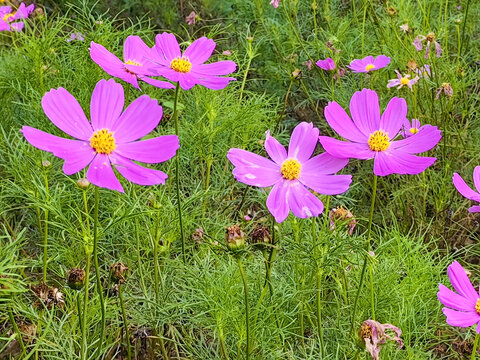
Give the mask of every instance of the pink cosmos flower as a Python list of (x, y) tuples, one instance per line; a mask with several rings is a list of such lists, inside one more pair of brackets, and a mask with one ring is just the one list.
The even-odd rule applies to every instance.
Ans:
[(84, 39), (83, 34), (82, 34), (78, 32), (75, 32), (70, 35), (70, 37), (65, 41), (69, 42), (76, 41), (84, 41)]
[(402, 137), (406, 138), (416, 134), (424, 128), (418, 119), (412, 119), (412, 122), (408, 121), (408, 119), (405, 119), (405, 121), (401, 131)]
[(380, 113), (378, 97), (375, 91), (368, 89), (364, 89), (351, 97), (350, 108), (352, 120), (337, 102), (330, 102), (325, 109), (325, 117), (330, 126), (341, 136), (350, 141), (342, 141), (329, 137), (321, 136), (320, 141), (325, 150), (333, 156), (341, 158), (374, 159), (374, 174), (381, 176), (393, 174), (417, 174), (422, 172), (436, 161), (436, 158), (415, 156), (414, 154), (430, 150), (441, 140), (441, 133), (436, 126), (425, 125), (423, 130), (412, 136), (405, 139), (395, 140), (405, 122), (407, 114), (407, 105), (405, 99), (395, 97), (391, 99), (382, 115)]
[(326, 71), (332, 71), (336, 69), (336, 66), (334, 60), (330, 58), (329, 58), (322, 60), (318, 60), (316, 63), (317, 66)]
[(271, 4), (274, 8), (278, 8), (280, 0), (271, 0), (270, 2), (270, 6)]
[[(478, 202), (480, 202), (480, 166), (476, 166), (474, 170), (473, 175), (474, 184), (477, 192), (473, 191), (466, 183), (463, 179), (458, 173), (454, 173), (453, 178), (453, 183), (458, 192), (462, 195), (468, 199)], [(476, 205), (478, 206), (473, 206), (469, 208), (469, 212), (480, 212), (480, 206)]]
[(445, 306), (442, 310), (447, 319), (446, 320), (447, 324), (457, 327), (469, 327), (477, 323), (476, 332), (480, 334), (480, 295), (475, 289), (462, 266), (455, 260), (448, 268), (447, 272), (451, 283), (456, 292), (452, 291), (442, 284), (439, 284), (439, 290), (437, 296), (440, 302)]
[(102, 69), (110, 75), (121, 79), (139, 89), (138, 80), (141, 80), (158, 88), (173, 89), (174, 85), (168, 82), (150, 78), (149, 76), (157, 76), (153, 65), (148, 59), (152, 58), (153, 50), (146, 45), (139, 36), (128, 36), (124, 43), (123, 55), (124, 61), (121, 60), (109, 51), (103, 46), (92, 41), (90, 48), (90, 55), (93, 61), (99, 65)]
[(214, 41), (205, 37), (202, 37), (194, 41), (182, 54), (175, 35), (165, 32), (156, 36), (156, 44), (154, 48), (156, 51), (152, 60), (156, 65), (157, 74), (164, 77), (173, 82), (178, 82), (183, 90), (188, 90), (197, 84), (216, 90), (225, 88), (229, 82), (236, 79), (232, 77), (220, 77), (229, 74), (236, 70), (236, 63), (230, 60), (225, 60), (207, 64), (205, 63), (211, 56), (216, 46)]
[(430, 33), (426, 36), (422, 35), (418, 35), (414, 40), (413, 44), (415, 48), (417, 51), (421, 51), (423, 48), (423, 42), (426, 42), (425, 53), (425, 58), (428, 59), (430, 51), (430, 47), (433, 42), (435, 49), (437, 58), (441, 56), (442, 50), (440, 45), (435, 39), (435, 35), (434, 33)]
[(24, 27), (25, 23), (17, 20), (28, 18), (34, 10), (34, 4), (29, 5), (28, 8), (23, 2), (19, 7), (15, 13), (10, 6), (0, 6), (0, 31), (21, 31)]
[(21, 131), (30, 144), (42, 150), (47, 151), (64, 160), (63, 170), (66, 175), (74, 174), (89, 166), (85, 177), (92, 183), (100, 187), (123, 192), (123, 188), (113, 171), (112, 165), (127, 180), (140, 185), (149, 185), (164, 184), (167, 176), (164, 172), (141, 166), (132, 161), (148, 163), (160, 163), (174, 157), (179, 146), (178, 136), (172, 135), (161, 136), (140, 141), (136, 141), (151, 132), (158, 124), (162, 116), (162, 108), (155, 99), (143, 94), (130, 104), (124, 112), (124, 93), (121, 85), (112, 79), (99, 81), (93, 91), (90, 107), (91, 122), (89, 122), (76, 99), (66, 90), (62, 88), (52, 90), (46, 93), (42, 100), (42, 106), (46, 115), (58, 128), (77, 140), (58, 137), (25, 125)]
[(362, 59), (356, 59), (352, 61), (348, 67), (353, 71), (357, 73), (366, 73), (386, 67), (391, 61), (390, 57), (384, 55), (380, 55), (375, 58), (372, 56), (368, 56)]
[(394, 70), (397, 75), (397, 79), (392, 79), (388, 81), (387, 88), (391, 88), (392, 87), (397, 86), (397, 89), (401, 89), (403, 86), (407, 86), (412, 91), (413, 91), (413, 87), (412, 86), (418, 82), (419, 78), (417, 75), (414, 79), (410, 79), (410, 75), (406, 75), (402, 76), (402, 75), (398, 70)]
[(326, 153), (311, 157), (318, 141), (319, 130), (313, 127), (311, 123), (301, 122), (293, 131), (287, 151), (267, 130), (266, 135), (265, 148), (271, 160), (245, 150), (233, 148), (229, 151), (227, 156), (234, 166), (233, 174), (236, 180), (248, 185), (260, 187), (268, 187), (273, 186), (266, 203), (268, 209), (278, 223), (283, 222), (287, 217), (290, 210), (299, 218), (305, 218), (319, 215), (324, 209), (323, 203), (306, 188), (309, 188), (321, 194), (330, 195), (340, 194), (348, 190), (351, 180), (351, 175), (332, 175), (347, 165), (349, 159), (341, 159), (335, 158)]

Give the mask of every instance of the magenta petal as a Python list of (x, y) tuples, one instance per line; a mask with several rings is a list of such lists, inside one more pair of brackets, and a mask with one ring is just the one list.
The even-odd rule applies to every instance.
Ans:
[(460, 194), (468, 199), (478, 201), (480, 202), (480, 194), (472, 190), (465, 182), (458, 173), (454, 173), (453, 178), (453, 183), (455, 187)]
[(475, 324), (480, 321), (480, 316), (475, 311), (465, 312), (458, 311), (447, 308), (443, 308), (442, 310), (447, 319), (446, 321), (449, 325), (457, 327), (469, 327)]
[(227, 157), (235, 167), (233, 174), (236, 179), (244, 184), (261, 187), (268, 187), (273, 185), (282, 179), (280, 168), (280, 166), (270, 160), (256, 154), (240, 149), (234, 149), (229, 150)]
[(175, 135), (166, 135), (146, 140), (120, 144), (117, 145), (115, 152), (126, 158), (145, 163), (158, 163), (166, 161), (174, 157), (180, 146), (178, 137)]
[(179, 81), (180, 87), (184, 90), (189, 90), (194, 87), (197, 83), (197, 80), (195, 76), (191, 73), (186, 73), (184, 74), (180, 74)]
[(268, 154), (273, 161), (279, 165), (281, 165), (285, 161), (287, 157), (287, 153), (285, 147), (278, 142), (275, 138), (270, 135), (270, 131), (267, 131), (266, 133), (265, 148)]
[(468, 211), (472, 213), (480, 212), (480, 206), (476, 205), (478, 206), (471, 206)]
[(389, 102), (386, 108), (381, 117), (380, 122), (380, 128), (389, 134), (388, 135), (392, 140), (397, 135), (405, 121), (408, 121), (407, 116), (407, 105), (405, 99), (401, 98), (393, 97)]
[(103, 46), (92, 41), (90, 47), (90, 56), (92, 60), (111, 76), (118, 77), (124, 76), (124, 65), (122, 61)]
[(124, 94), (123, 87), (112, 79), (108, 80), (101, 79), (97, 84), (92, 94), (90, 108), (90, 116), (94, 130), (105, 129), (113, 130), (113, 126), (122, 113), (124, 105)]
[(116, 177), (113, 170), (108, 156), (103, 154), (97, 154), (97, 155), (92, 162), (89, 167), (86, 176), (89, 181), (93, 184), (99, 187), (106, 188), (111, 190), (115, 190), (123, 193), (124, 191), (122, 186), (119, 181)]
[(389, 57), (385, 55), (378, 55), (374, 60), (373, 65), (375, 65), (375, 69), (378, 69), (386, 67), (390, 62), (391, 61), (390, 57)]
[(55, 136), (37, 129), (26, 126), (24, 126), (21, 131), (29, 143), (35, 147), (42, 150), (53, 153), (56, 156), (65, 160), (63, 168), (65, 174), (70, 175), (75, 173), (83, 169), (91, 162), (95, 155), (95, 153), (86, 141), (71, 140)]
[(1, 19), (0, 20), (0, 31), (9, 31), (10, 29), (10, 25), (6, 22)]
[(287, 196), (290, 188), (289, 181), (284, 180), (278, 182), (272, 189), (269, 194), (266, 203), (268, 209), (275, 219), (276, 223), (281, 223), (287, 218), (289, 213), (289, 209), (287, 200)]
[(471, 311), (475, 309), (475, 303), (468, 299), (456, 293), (449, 289), (445, 286), (439, 283), (439, 290), (437, 294), (438, 300), (445, 306), (451, 308), (455, 310), (464, 311)]
[(348, 190), (352, 180), (352, 175), (315, 175), (317, 176), (306, 175), (302, 172), (299, 180), (305, 185), (316, 192), (325, 195), (336, 195), (344, 193)]
[[(396, 150), (400, 150), (404, 152), (413, 153), (421, 153), (429, 150), (436, 146), (441, 139), (441, 131), (437, 127), (429, 125), (422, 126), (422, 130), (417, 133), (400, 140), (391, 142), (391, 148)], [(405, 130), (409, 133), (409, 128)]]
[(353, 121), (359, 130), (367, 136), (380, 128), (380, 111), (378, 97), (375, 91), (368, 89), (364, 89), (361, 91), (355, 92), (350, 101), (350, 111)]
[(144, 136), (152, 131), (157, 126), (161, 119), (163, 114), (162, 108), (156, 99), (152, 99), (147, 95), (142, 95), (131, 103), (121, 115), (111, 128), (114, 131), (116, 140), (118, 145), (136, 140)]
[(181, 56), (181, 52), (180, 47), (176, 39), (175, 35), (165, 32), (157, 35), (155, 39), (156, 44), (154, 49), (156, 50), (160, 58), (164, 64), (169, 66), (171, 61), (176, 57)]
[(377, 152), (375, 156), (374, 165), (374, 174), (378, 176), (385, 176), (393, 174), (406, 174), (413, 175), (418, 174), (424, 171), (436, 161), (436, 158), (416, 156), (399, 150), (390, 150), (382, 152)]
[(169, 80), (174, 82), (178, 82), (182, 74), (171, 69), (171, 68), (163, 66), (159, 66), (155, 69), (158, 76), (161, 76)]
[(0, 17), (2, 17), (2, 18), (6, 15), (12, 13), (12, 8), (9, 6), (0, 6)]
[(24, 22), (13, 22), (15, 23), (11, 23), (10, 26), (13, 31), (15, 31), (19, 32), (23, 30), (25, 25)]
[(323, 203), (315, 196), (303, 186), (300, 182), (296, 181), (289, 181), (289, 190), (287, 194), (287, 199), (288, 205), (291, 210), (296, 217), (303, 218), (315, 217), (322, 213), (324, 209)]
[(298, 159), (301, 163), (307, 161), (312, 155), (318, 142), (319, 129), (313, 127), (312, 123), (303, 122), (295, 127), (291, 136), (289, 145), (288, 150), (288, 157)]
[(219, 90), (223, 89), (228, 85), (230, 81), (235, 81), (236, 79), (237, 78), (229, 77), (219, 77), (194, 74), (195, 75), (199, 77), (196, 79), (196, 83), (210, 89), (215, 90)]
[(129, 61), (141, 63), (143, 65), (147, 58), (152, 58), (152, 51), (143, 41), (139, 36), (135, 36), (131, 35), (126, 38), (124, 44), (123, 53), (123, 57), (125, 62)]
[(331, 155), (327, 153), (323, 153), (313, 157), (306, 162), (302, 164), (301, 173), (303, 175), (309, 176), (324, 175), (333, 174), (339, 171), (345, 167), (349, 162), (348, 158), (338, 158)]
[(169, 89), (174, 89), (175, 87), (174, 85), (168, 82), (150, 78), (146, 76), (142, 76), (141, 79), (143, 81), (153, 86), (158, 88)]
[(164, 172), (157, 170), (144, 167), (137, 164), (121, 156), (117, 155), (112, 155), (111, 158), (112, 163), (117, 171), (125, 178), (129, 181), (139, 185), (148, 186), (152, 185), (165, 184), (165, 180), (169, 177)]
[(319, 137), (320, 142), (323, 147), (328, 153), (334, 157), (346, 159), (349, 158), (355, 158), (365, 160), (373, 158), (376, 153), (369, 148), (367, 143), (358, 143), (341, 141), (333, 138), (324, 136)]
[(337, 132), (341, 136), (346, 139), (353, 141), (360, 142), (364, 142), (368, 141), (368, 137), (370, 133), (362, 133), (352, 121), (348, 115), (342, 107), (338, 103), (334, 102), (329, 102), (327, 106), (325, 107), (324, 112), (326, 120), (333, 130)]
[(42, 106), (44, 111), (47, 116), (60, 130), (73, 137), (83, 140), (89, 140), (93, 132), (92, 128), (77, 100), (66, 90), (62, 88), (57, 89), (52, 89), (43, 96), (42, 101)]
[(212, 63), (207, 64), (203, 64), (192, 67), (192, 71), (199, 74), (212, 76), (227, 75), (235, 72), (237, 66), (235, 62), (228, 60), (223, 60), (225, 61), (220, 61)]
[(473, 178), (475, 187), (478, 191), (480, 188), (480, 166), (476, 166), (473, 173)]
[(205, 37), (201, 37), (190, 44), (183, 54), (186, 57), (190, 60), (192, 64), (202, 64), (210, 58), (216, 46), (214, 41)]
[(471, 301), (476, 303), (476, 302), (480, 297), (474, 288), (469, 279), (465, 271), (461, 265), (456, 260), (448, 267), (447, 271), (450, 281), (455, 290), (461, 295), (467, 298)]

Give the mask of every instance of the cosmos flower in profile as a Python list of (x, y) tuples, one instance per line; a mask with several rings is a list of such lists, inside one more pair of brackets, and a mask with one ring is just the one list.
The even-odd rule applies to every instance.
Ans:
[(311, 123), (302, 122), (294, 128), (287, 151), (267, 130), (265, 144), (265, 148), (271, 160), (245, 150), (234, 148), (230, 149), (227, 156), (234, 166), (233, 174), (236, 180), (245, 184), (258, 187), (273, 187), (267, 199), (267, 208), (278, 223), (283, 222), (291, 210), (296, 217), (305, 218), (318, 216), (324, 209), (322, 202), (307, 189), (309, 188), (318, 193), (326, 195), (336, 195), (347, 191), (351, 182), (351, 175), (333, 175), (347, 165), (349, 159), (339, 159), (325, 153), (312, 157), (313, 153), (318, 142), (319, 130), (313, 127)]
[[(480, 166), (476, 166), (474, 170), (473, 175), (474, 184), (477, 191), (472, 190), (458, 173), (454, 173), (453, 178), (453, 183), (458, 192), (467, 199), (472, 200), (476, 202), (480, 202)], [(480, 212), (480, 206), (476, 205), (469, 208), (469, 212)]]
[(374, 58), (373, 56), (368, 56), (362, 59), (356, 59), (352, 61), (348, 67), (350, 69), (354, 72), (359, 73), (366, 73), (386, 67), (391, 61), (390, 57), (384, 55), (380, 55)]
[(441, 133), (436, 126), (425, 125), (423, 130), (407, 138), (395, 140), (407, 118), (407, 105), (405, 99), (395, 97), (391, 99), (382, 115), (380, 113), (378, 97), (375, 91), (368, 89), (363, 89), (352, 96), (350, 106), (351, 118), (337, 102), (330, 102), (325, 109), (325, 116), (328, 123), (337, 133), (349, 141), (342, 141), (328, 136), (320, 136), (320, 142), (326, 151), (333, 156), (339, 158), (374, 159), (374, 175), (385, 176), (392, 174), (417, 174), (422, 172), (437, 160), (432, 157), (422, 157), (414, 155), (431, 149), (441, 140)]
[(168, 135), (137, 141), (155, 129), (162, 116), (162, 108), (156, 100), (144, 94), (136, 99), (124, 110), (124, 94), (122, 86), (112, 79), (99, 81), (93, 91), (90, 107), (91, 123), (86, 117), (77, 100), (66, 90), (62, 88), (52, 90), (46, 93), (42, 100), (42, 106), (47, 117), (61, 130), (77, 140), (58, 137), (25, 125), (21, 131), (29, 143), (39, 149), (50, 152), (64, 160), (63, 170), (66, 175), (72, 175), (88, 167), (86, 175), (87, 180), (97, 186), (123, 192), (123, 188), (113, 171), (113, 167), (129, 181), (141, 185), (149, 185), (164, 184), (167, 176), (164, 172), (138, 165), (135, 161), (153, 164), (166, 161), (173, 157), (179, 147), (178, 136)]
[(123, 55), (124, 61), (121, 60), (103, 46), (92, 41), (90, 48), (90, 55), (93, 61), (99, 65), (102, 69), (110, 75), (119, 78), (135, 87), (135, 88), (140, 89), (138, 82), (140, 80), (158, 88), (173, 89), (174, 85), (168, 82), (150, 78), (157, 75), (153, 68), (154, 66), (150, 60), (152, 57), (152, 51), (142, 40), (139, 36), (128, 36), (124, 42)]
[(226, 75), (233, 73), (236, 69), (236, 63), (230, 60), (226, 60), (205, 64), (205, 63), (211, 56), (216, 46), (214, 41), (205, 37), (201, 37), (188, 46), (186, 50), (182, 53), (178, 42), (174, 34), (164, 32), (156, 36), (156, 44), (154, 48), (155, 51), (152, 58), (157, 75), (162, 76), (171, 81), (178, 83), (182, 89), (188, 90), (197, 84), (215, 90), (223, 89), (232, 81), (237, 79), (230, 77), (222, 77)]
[(326, 71), (332, 71), (336, 69), (336, 65), (333, 59), (329, 58), (327, 58), (323, 60), (318, 60), (316, 63), (317, 66)]
[(22, 31), (25, 25), (24, 22), (18, 20), (24, 19), (29, 17), (35, 8), (34, 4), (29, 5), (28, 7), (22, 2), (17, 11), (13, 11), (13, 9), (9, 6), (0, 6), (0, 31)]

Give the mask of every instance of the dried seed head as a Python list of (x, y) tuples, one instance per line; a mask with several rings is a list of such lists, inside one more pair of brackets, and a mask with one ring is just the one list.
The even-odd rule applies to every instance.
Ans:
[(432, 32), (428, 34), (427, 33), (426, 40), (429, 42), (434, 42), (435, 40), (435, 34)]
[(239, 225), (234, 225), (226, 228), (226, 242), (228, 249), (233, 251), (242, 249), (245, 245), (245, 236)]
[(389, 16), (393, 16), (397, 15), (397, 11), (393, 6), (389, 6), (387, 9), (387, 12)]
[(345, 224), (345, 227), (349, 228), (348, 235), (352, 235), (355, 227), (356, 227), (357, 222), (353, 214), (348, 210), (340, 206), (339, 208), (335, 208), (331, 210), (329, 214), (330, 221), (330, 225), (331, 230), (334, 230), (336, 224)]
[(296, 68), (292, 73), (292, 77), (295, 79), (300, 79), (302, 74), (302, 71), (300, 69)]
[(85, 190), (90, 186), (90, 182), (86, 178), (82, 178), (77, 181), (77, 185), (80, 189)]
[(409, 71), (413, 71), (417, 69), (418, 67), (418, 65), (416, 61), (412, 59), (410, 59), (407, 63), (407, 68)]
[(271, 235), (268, 228), (267, 227), (262, 225), (256, 224), (253, 230), (250, 235), (251, 239), (251, 242), (257, 244), (267, 244), (271, 243), (272, 240)]
[(86, 275), (84, 270), (80, 268), (72, 268), (68, 273), (67, 277), (67, 281), (68, 285), (71, 289), (78, 290), (82, 289), (84, 285), (85, 279), (85, 275)]
[(204, 232), (203, 228), (201, 226), (194, 231), (192, 235), (192, 239), (197, 243), (201, 243), (203, 238)]
[(368, 324), (364, 323), (363, 323), (360, 328), (358, 333), (360, 338), (363, 339), (371, 339), (372, 337), (372, 330), (370, 326)]
[(54, 287), (50, 287), (43, 283), (36, 285), (32, 286), (32, 290), (39, 300), (33, 305), (38, 306), (41, 301), (49, 310), (53, 306), (61, 306), (64, 304), (63, 295), (58, 289)]
[(128, 271), (128, 267), (124, 264), (121, 262), (120, 262), (110, 265), (110, 269), (111, 277), (114, 282), (120, 283), (124, 283), (125, 281), (125, 275), (126, 277)]

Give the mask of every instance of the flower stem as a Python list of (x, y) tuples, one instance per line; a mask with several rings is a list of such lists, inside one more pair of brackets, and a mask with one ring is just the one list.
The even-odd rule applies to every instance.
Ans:
[(472, 352), (471, 359), (472, 360), (474, 360), (476, 358), (476, 354), (478, 345), (480, 338), (480, 334), (478, 333), (476, 333), (475, 340)]
[[(356, 295), (354, 302), (350, 332), (351, 335), (354, 329), (356, 313), (357, 309), (358, 301), (360, 293), (363, 283), (369, 254), (368, 253), (370, 246), (371, 231), (372, 227), (373, 216), (375, 205), (378, 176), (374, 175), (373, 187), (371, 204), (370, 211), (369, 221), (367, 234), (366, 251), (363, 265), (361, 273), (360, 280)], [(373, 289), (373, 279), (371, 276), (371, 286)], [(372, 309), (375, 307), (372, 303)], [(373, 312), (371, 316), (374, 316)]]
[(132, 354), (130, 342), (130, 337), (128, 328), (128, 324), (125, 310), (123, 297), (122, 290), (122, 285), (123, 284), (119, 283), (118, 288), (118, 294), (122, 315), (124, 326), (126, 342), (127, 342), (127, 356), (128, 360), (131, 360), (132, 356)]
[[(44, 229), (43, 260), (43, 282), (46, 283), (47, 278), (47, 274), (48, 252), (48, 224), (49, 210), (47, 207), (45, 210), (45, 224)], [(44, 176), (46, 191), (46, 198), (47, 204), (48, 204), (50, 196), (49, 195), (49, 188), (48, 177), (46, 172), (44, 169)]]
[[(185, 243), (183, 226), (182, 215), (182, 209), (180, 193), (180, 178), (179, 174), (180, 150), (178, 148), (176, 158), (175, 156), (176, 162), (176, 184), (177, 204), (180, 230), (182, 251), (182, 256), (184, 263), (186, 262), (185, 251)], [(174, 110), (173, 115), (175, 123), (175, 132), (177, 136), (179, 136), (178, 113), (178, 107), (177, 109), (178, 101), (178, 97), (180, 86), (178, 82), (176, 85), (174, 99)]]
[(291, 77), (289, 86), (288, 87), (284, 102), (284, 104), (281, 112), (278, 118), (274, 129), (272, 135), (276, 133), (279, 126), (283, 118), (287, 105), (288, 100), (293, 83), (294, 79), (295, 78)]
[(249, 360), (250, 356), (250, 332), (249, 315), (248, 294), (247, 283), (245, 273), (243, 268), (242, 265), (240, 257), (237, 257), (237, 262), (241, 275), (243, 283), (244, 289), (245, 304), (246, 322), (246, 334), (247, 340), (246, 338), (247, 343), (246, 348), (247, 346), (246, 353), (246, 360)]
[(97, 351), (101, 351), (103, 343), (106, 321), (105, 308), (101, 278), (98, 260), (98, 224), (99, 202), (99, 191), (97, 186), (95, 186), (95, 199), (94, 222), (94, 230), (93, 237), (94, 243), (93, 250), (94, 262), (96, 275), (97, 291), (99, 296), (101, 309), (101, 325), (99, 342), (97, 346)]
[(20, 332), (14, 317), (11, 307), (9, 305), (8, 310), (9, 319), (13, 327), (15, 334), (16, 332), (18, 342), (22, 350), (22, 355), (24, 355), (26, 351), (26, 350), (22, 337), (21, 332)]
[(317, 254), (317, 258), (315, 262), (316, 268), (316, 289), (317, 295), (316, 299), (317, 321), (317, 327), (318, 335), (320, 340), (321, 352), (321, 357), (324, 358), (324, 342), (322, 325), (321, 304), (321, 287), (322, 271), (321, 266), (319, 258), (323, 254), (319, 254), (319, 244), (317, 244), (316, 227), (316, 217), (312, 217), (312, 226), (311, 230), (312, 234), (312, 241), (314, 245), (314, 249), (316, 249), (315, 253)]
[(84, 298), (83, 318), (82, 323), (83, 323), (82, 330), (81, 357), (82, 360), (87, 360), (87, 331), (88, 327), (87, 320), (89, 292), (89, 283), (90, 265), (91, 253), (87, 252), (86, 257), (87, 257), (86, 262), (85, 274), (86, 272), (84, 290), (85, 291)]

